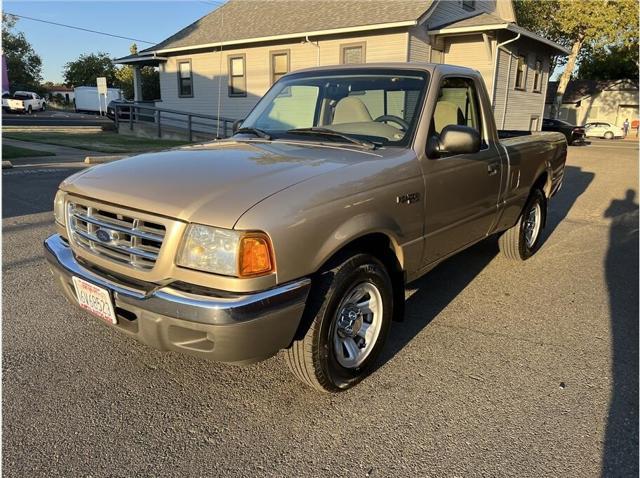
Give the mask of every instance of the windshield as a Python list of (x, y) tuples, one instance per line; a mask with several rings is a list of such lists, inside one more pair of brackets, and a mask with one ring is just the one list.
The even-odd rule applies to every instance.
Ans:
[(407, 145), (415, 129), (428, 79), (427, 72), (404, 70), (354, 70), (311, 72), (288, 76), (278, 81), (260, 101), (242, 124), (242, 129), (258, 129), (275, 139), (282, 138), (301, 140), (326, 140), (328, 136), (337, 141), (347, 142), (349, 137), (381, 145)]

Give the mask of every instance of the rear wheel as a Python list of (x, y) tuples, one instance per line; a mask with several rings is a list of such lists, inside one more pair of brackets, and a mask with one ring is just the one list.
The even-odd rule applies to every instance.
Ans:
[(604, 134), (604, 138), (610, 140), (614, 138), (614, 133), (609, 131)]
[(514, 260), (523, 261), (529, 258), (536, 252), (540, 245), (541, 241), (541, 234), (546, 216), (546, 198), (541, 190), (536, 188), (532, 192), (516, 225), (504, 232), (499, 239), (499, 246), (502, 253), (507, 257)]
[(304, 383), (321, 391), (336, 392), (345, 390), (355, 385), (370, 373), (383, 346), (389, 329), (393, 312), (393, 297), (392, 282), (384, 265), (376, 258), (367, 254), (356, 254), (330, 270), (325, 271), (315, 282), (308, 301), (303, 322), (310, 322), (309, 330), (285, 351), (285, 360), (293, 374)]

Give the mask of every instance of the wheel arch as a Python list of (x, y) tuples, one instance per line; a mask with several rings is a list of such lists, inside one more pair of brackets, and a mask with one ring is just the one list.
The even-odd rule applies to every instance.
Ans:
[(393, 288), (394, 306), (393, 321), (402, 321), (404, 313), (405, 272), (403, 266), (403, 252), (396, 238), (387, 231), (369, 231), (359, 235), (355, 235), (334, 249), (321, 263), (315, 274), (319, 274), (330, 269), (354, 254), (361, 253), (369, 254), (382, 262), (390, 276)]

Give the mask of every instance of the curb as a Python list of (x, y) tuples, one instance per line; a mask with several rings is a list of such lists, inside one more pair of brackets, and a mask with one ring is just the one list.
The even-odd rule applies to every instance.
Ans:
[(98, 164), (105, 163), (126, 158), (127, 156), (118, 155), (114, 156), (86, 156), (83, 163), (90, 164)]
[(8, 169), (13, 168), (13, 164), (10, 162), (12, 161), (4, 160), (2, 162), (2, 169)]

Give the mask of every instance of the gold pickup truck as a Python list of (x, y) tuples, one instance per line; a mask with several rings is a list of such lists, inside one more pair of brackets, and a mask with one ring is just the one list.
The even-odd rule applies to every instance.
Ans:
[(540, 245), (549, 200), (562, 184), (567, 145), (560, 133), (510, 133), (508, 139), (500, 140), (482, 77), (475, 71), (455, 66), (411, 63), (346, 66), (302, 70), (284, 76), (262, 98), (230, 139), (148, 154), (90, 168), (68, 178), (61, 185), (53, 206), (58, 233), (45, 240), (46, 255), (67, 298), (114, 328), (160, 350), (175, 350), (222, 362), (249, 363), (268, 358), (281, 350), (292, 372), (305, 383), (324, 391), (342, 391), (354, 385), (371, 371), (394, 319), (402, 318), (405, 284), (424, 274), (446, 258), (496, 233), (503, 253), (514, 260), (527, 260)]

